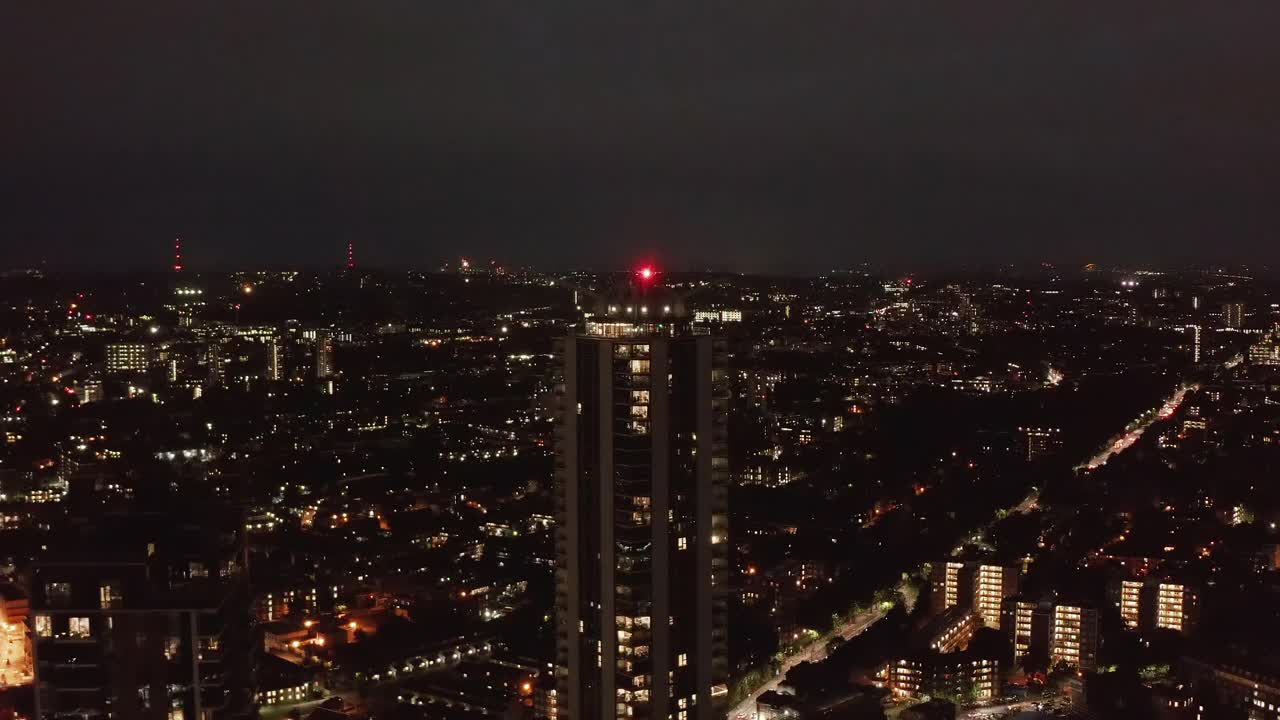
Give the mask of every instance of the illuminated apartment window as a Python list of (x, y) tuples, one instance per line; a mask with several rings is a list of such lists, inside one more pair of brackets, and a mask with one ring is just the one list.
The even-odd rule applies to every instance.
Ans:
[(88, 617), (71, 617), (69, 620), (69, 635), (74, 638), (87, 638), (91, 636), (90, 621)]
[(687, 666), (688, 662), (687, 653), (680, 653), (677, 657), (677, 667), (683, 667)]
[(687, 550), (687, 537), (678, 537), (677, 540), (677, 550)]
[(46, 615), (37, 615), (35, 618), (35, 631), (38, 637), (48, 637), (52, 636), (52, 631), (51, 618)]
[(116, 603), (119, 598), (115, 593), (112, 583), (102, 583), (100, 586), (100, 607), (103, 609), (108, 609), (116, 607)]

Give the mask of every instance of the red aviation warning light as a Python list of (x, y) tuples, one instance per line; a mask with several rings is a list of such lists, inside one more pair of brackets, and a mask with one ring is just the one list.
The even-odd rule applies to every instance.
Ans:
[(636, 273), (641, 283), (647, 285), (655, 279), (657, 273), (651, 265), (644, 265), (639, 268)]
[(349, 241), (347, 249), (347, 270), (355, 270), (354, 251), (354, 244)]
[(182, 257), (182, 241), (180, 237), (175, 239), (174, 250), (174, 261), (173, 268), (174, 272), (180, 272), (183, 270)]

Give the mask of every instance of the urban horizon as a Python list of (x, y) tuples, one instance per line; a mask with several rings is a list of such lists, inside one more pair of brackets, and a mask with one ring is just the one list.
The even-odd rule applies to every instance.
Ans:
[(0, 720), (1280, 720), (1280, 201), (1279, 3), (972, 3), (586, 2), (277, 2), (8, 3), (0, 27), (0, 239)]

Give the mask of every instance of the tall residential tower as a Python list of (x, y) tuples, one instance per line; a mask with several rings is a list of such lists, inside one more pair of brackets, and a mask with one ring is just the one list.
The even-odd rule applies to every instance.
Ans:
[(594, 313), (558, 344), (556, 459), (557, 566), (557, 719), (645, 718), (687, 720), (723, 718), (727, 696), (727, 404), (726, 350), (722, 340), (695, 331), (688, 322), (682, 301), (650, 284), (655, 275), (647, 268), (638, 273), (633, 287), (597, 304)]

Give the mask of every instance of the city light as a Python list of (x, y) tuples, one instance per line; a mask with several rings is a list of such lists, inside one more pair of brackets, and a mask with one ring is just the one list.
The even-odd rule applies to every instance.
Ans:
[[(867, 269), (799, 279), (661, 270), (650, 256), (616, 270), (548, 272), (455, 256), (430, 272), (334, 269), (289, 275), (263, 270), (140, 278), (137, 305), (106, 300), (120, 280), (41, 300), (22, 289), (6, 305), (26, 329), (0, 338), (0, 385), (8, 392), (0, 427), (5, 463), (0, 528), (41, 538), (22, 561), (30, 606), (0, 604), (0, 688), (34, 683), (60, 693), (66, 682), (41, 660), (91, 647), (100, 659), (126, 612), (147, 616), (136, 628), (148, 652), (172, 662), (192, 653), (158, 611), (177, 587), (200, 614), (196, 672), (212, 687), (219, 668), (275, 654), (295, 665), (298, 677), (257, 692), (263, 706), (319, 700), (353, 657), (378, 658), (359, 682), (427, 704), (418, 680), (429, 674), (540, 715), (569, 706), (616, 707), (619, 717), (665, 695), (674, 716), (714, 696), (716, 717), (753, 717), (758, 705), (789, 705), (787, 674), (807, 662), (845, 677), (850, 654), (836, 649), (876, 625), (866, 667), (888, 702), (967, 694), (966, 718), (997, 709), (1002, 679), (1029, 677), (1047, 702), (1059, 693), (1025, 657), (1092, 673), (1101, 646), (1151, 643), (1153, 631), (1213, 638), (1218, 620), (1198, 617), (1199, 600), (1251, 585), (1280, 569), (1275, 496), (1244, 461), (1280, 453), (1274, 408), (1280, 369), (1280, 316), (1256, 286), (1237, 329), (1215, 314), (1237, 296), (1201, 273), (1183, 284), (1142, 275), (1143, 293), (1108, 282), (1067, 282), (1009, 272), (991, 280), (931, 271), (927, 280)], [(147, 529), (150, 576), (96, 566), (121, 529), (107, 520)], [(760, 667), (735, 669), (720, 641), (700, 651), (699, 638), (735, 636), (763, 638)], [(492, 649), (528, 632), (524, 609), (549, 631), (534, 666)], [(614, 670), (647, 672), (659, 652), (665, 669), (624, 692), (586, 700)], [(575, 642), (588, 649), (580, 665), (592, 682), (578, 683), (555, 664)], [(1096, 601), (1117, 597), (1121, 624), (1099, 623), (1111, 610), (1066, 597), (1075, 584)], [(456, 639), (380, 657), (399, 635)], [(970, 643), (989, 629), (1010, 638), (1013, 655)], [(674, 577), (671, 602), (650, 603), (656, 577)], [(1179, 577), (1191, 562), (1221, 583)], [(604, 593), (590, 603), (574, 599), (573, 583)], [(421, 590), (430, 589), (432, 613), (412, 612)], [(121, 563), (142, 562), (129, 531)], [(937, 549), (927, 557), (909, 547), (915, 535)], [(260, 643), (229, 642), (256, 627)], [(876, 624), (900, 614), (928, 622)], [(1193, 310), (1189, 292), (1204, 294), (1204, 311)], [(98, 325), (75, 316), (101, 307)], [(1068, 586), (1061, 572), (1088, 569)], [(1175, 666), (1166, 679), (1191, 686)]]

